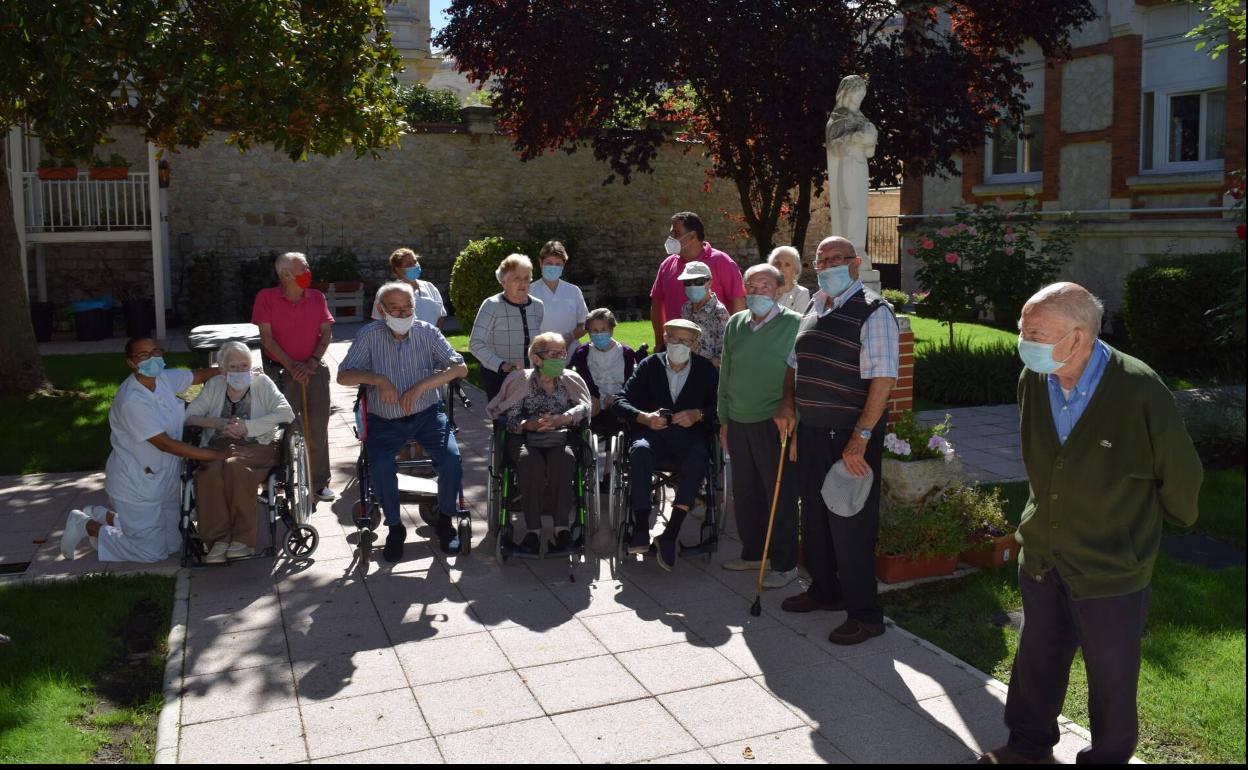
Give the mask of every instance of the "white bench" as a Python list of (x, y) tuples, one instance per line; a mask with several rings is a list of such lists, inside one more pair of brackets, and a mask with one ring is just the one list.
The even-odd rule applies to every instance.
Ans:
[(365, 313), (364, 288), (361, 282), (351, 282), (346, 285), (354, 284), (356, 289), (348, 291), (339, 291), (337, 283), (331, 283), (326, 292), (326, 297), (328, 308), (337, 319), (341, 315), (357, 321), (366, 321), (370, 319)]

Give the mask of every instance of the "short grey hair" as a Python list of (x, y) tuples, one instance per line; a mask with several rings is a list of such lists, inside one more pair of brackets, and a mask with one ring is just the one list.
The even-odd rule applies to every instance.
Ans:
[(1044, 287), (1037, 292), (1025, 304), (1036, 309), (1057, 314), (1067, 319), (1078, 328), (1082, 329), (1094, 338), (1099, 337), (1102, 326), (1104, 311), (1103, 303), (1089, 291), (1080, 285), (1070, 282), (1058, 282)]
[(249, 368), (252, 361), (252, 354), (250, 349), (245, 343), (235, 340), (224, 342), (217, 351), (217, 360), (219, 365), (223, 368), (227, 366), (227, 362), (230, 357), (235, 354), (245, 356), (249, 364)]
[(587, 327), (592, 323), (600, 320), (605, 321), (612, 330), (617, 326), (617, 319), (610, 309), (603, 307), (594, 309), (588, 313), (585, 323)]
[(748, 282), (752, 276), (760, 273), (768, 275), (773, 281), (777, 288), (784, 284), (784, 279), (782, 274), (779, 269), (772, 265), (767, 263), (761, 263), (752, 266), (746, 270), (743, 278), (743, 282)]
[(767, 257), (767, 263), (776, 266), (778, 258), (783, 257), (789, 257), (793, 262), (795, 269), (800, 272), (801, 266), (801, 261), (800, 254), (797, 249), (791, 246), (780, 246), (773, 249)]
[(527, 268), (531, 278), (533, 271), (533, 267), (532, 262), (528, 256), (520, 253), (514, 253), (509, 255), (501, 261), (496, 271), (496, 278), (500, 285), (503, 283), (504, 277), (513, 271), (519, 268)]
[(295, 261), (301, 261), (306, 264), (308, 260), (305, 254), (298, 252), (286, 252), (279, 256), (275, 262), (275, 271), (279, 277), (292, 266)]
[(381, 286), (377, 291), (375, 297), (375, 306), (382, 303), (384, 295), (393, 291), (403, 291), (412, 301), (414, 307), (415, 301), (414, 289), (405, 281), (391, 281)]

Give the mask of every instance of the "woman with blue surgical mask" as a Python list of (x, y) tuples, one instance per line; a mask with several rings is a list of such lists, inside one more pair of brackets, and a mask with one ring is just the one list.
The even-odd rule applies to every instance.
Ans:
[(179, 518), (180, 500), (180, 457), (208, 462), (228, 459), (230, 452), (190, 445), (181, 441), (186, 408), (177, 395), (222, 373), (216, 367), (194, 370), (166, 368), (165, 353), (151, 338), (133, 338), (126, 343), (125, 357), (132, 374), (119, 386), (109, 411), (111, 453), (106, 464), (105, 488), (109, 505), (91, 505), (69, 512), (60, 544), (63, 557), (73, 560), (78, 546), (85, 541), (97, 551), (100, 561), (156, 563), (181, 550)]
[[(444, 301), (437, 287), (431, 282), (422, 278), (423, 272), (420, 263), (420, 256), (409, 248), (398, 248), (389, 256), (389, 267), (394, 280), (404, 281), (413, 288), (415, 303), (415, 319), (435, 325), (441, 330), (444, 325), (447, 315)], [(379, 309), (380, 297), (375, 297), (371, 316), (372, 320), (386, 320), (383, 312)]]
[(231, 341), (223, 344), (217, 355), (225, 375), (209, 380), (194, 401), (186, 409), (186, 424), (203, 428), (199, 446), (233, 453), (232, 460), (204, 463), (196, 474), (198, 534), (207, 549), (205, 563), (216, 564), (252, 556), (255, 552), (258, 508), (256, 502), (257, 487), (281, 459), (276, 430), (279, 424), (294, 421), (294, 411), (276, 384), (261, 371), (253, 371), (253, 355), (244, 343)]
[(569, 359), (580, 346), (579, 340), (585, 335), (588, 310), (581, 288), (562, 279), (568, 259), (566, 248), (560, 241), (548, 241), (539, 252), (540, 280), (535, 280), (530, 287), (530, 294), (544, 303), (544, 314), (540, 332), (552, 332), (560, 334), (564, 340)]
[[(603, 437), (612, 436), (621, 427), (615, 415), (610, 411), (624, 385), (632, 374), (637, 362), (637, 354), (633, 349), (614, 338), (612, 334), (618, 322), (609, 308), (598, 308), (591, 311), (587, 318), (587, 328), (590, 339), (589, 344), (581, 346), (571, 358), (570, 367), (580, 375), (589, 389), (591, 397), (591, 429)], [(609, 470), (604, 464), (604, 471)]]

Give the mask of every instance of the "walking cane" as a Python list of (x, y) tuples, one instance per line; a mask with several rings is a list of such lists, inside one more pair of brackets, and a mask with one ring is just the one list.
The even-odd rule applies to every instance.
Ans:
[(770, 542), (772, 534), (784, 465), (786, 458), (789, 437), (787, 433), (782, 437), (779, 464), (764, 546), (763, 554), (757, 579), (756, 596), (749, 612), (752, 616), (757, 617), (761, 615), (761, 596), (763, 588), (764, 573), (766, 569)]

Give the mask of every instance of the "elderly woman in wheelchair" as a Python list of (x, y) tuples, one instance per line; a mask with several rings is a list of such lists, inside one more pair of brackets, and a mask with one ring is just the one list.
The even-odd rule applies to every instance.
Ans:
[(219, 363), (224, 374), (207, 381), (199, 395), (187, 408), (186, 425), (202, 428), (201, 445), (221, 451), (230, 450), (230, 458), (204, 463), (196, 473), (196, 499), (198, 511), (198, 535), (208, 549), (205, 563), (222, 563), (229, 559), (250, 557), (255, 551), (257, 526), (257, 487), (280, 461), (280, 450), (277, 435), (279, 425), (293, 420), (294, 412), (276, 384), (263, 373), (252, 371), (252, 355), (246, 345), (240, 342), (227, 342), (219, 350)]
[(585, 534), (582, 527), (569, 524), (573, 503), (573, 480), (578, 460), (571, 433), (590, 416), (591, 400), (587, 386), (578, 374), (565, 368), (566, 344), (561, 334), (551, 332), (537, 335), (528, 349), (533, 369), (515, 369), (508, 375), (496, 397), (486, 407), (491, 419), (503, 422), (505, 432), (504, 453), (517, 469), (521, 511), (525, 514), (527, 531), (520, 543), (514, 545), (514, 550), (528, 557), (540, 554), (541, 514), (551, 514), (555, 525), (555, 540), (547, 545), (547, 554), (564, 553), (583, 547)]

